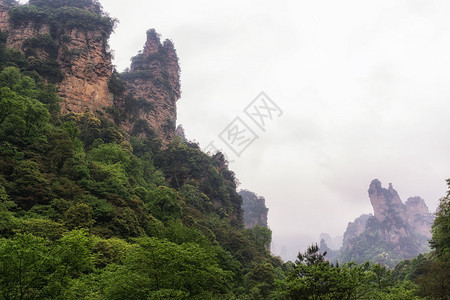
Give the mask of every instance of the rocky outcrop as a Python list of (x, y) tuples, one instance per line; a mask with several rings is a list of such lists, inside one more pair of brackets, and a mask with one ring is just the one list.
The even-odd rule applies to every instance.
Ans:
[[(4, 0), (0, 0), (0, 29), (8, 33), (7, 47), (12, 48), (25, 53), (29, 61), (41, 62), (50, 60), (61, 75), (54, 81), (58, 88), (58, 93), (63, 100), (60, 105), (62, 113), (73, 112), (77, 113), (92, 112), (100, 112), (113, 105), (113, 97), (108, 88), (108, 83), (111, 77), (112, 71), (111, 56), (107, 49), (105, 30), (102, 26), (87, 29), (87, 26), (65, 26), (66, 17), (61, 13), (56, 15), (62, 20), (58, 20), (54, 15), (52, 19), (46, 7), (42, 8), (42, 19), (38, 20), (32, 19), (8, 20), (8, 13), (9, 7), (5, 6)], [(96, 8), (90, 6), (82, 9), (94, 10)], [(27, 48), (32, 48), (31, 54), (26, 52)], [(44, 39), (46, 48), (41, 45)]]
[[(133, 58), (131, 66), (129, 71), (121, 74), (121, 77), (127, 84), (129, 94), (137, 101), (141, 104), (138, 110), (136, 111), (123, 123), (123, 127), (130, 133), (134, 130), (136, 125), (142, 120), (146, 121), (155, 131), (164, 144), (168, 144), (173, 138), (175, 133), (176, 117), (176, 102), (181, 96), (178, 59), (172, 41), (166, 40), (162, 43), (159, 36), (153, 28), (147, 32), (147, 39), (143, 51)], [(125, 102), (121, 105), (128, 106)]]
[(413, 234), (421, 236), (425, 236), (428, 240), (431, 236), (430, 228), (434, 220), (434, 216), (429, 210), (423, 199), (419, 197), (409, 197), (404, 205), (397, 192), (393, 188), (391, 183), (389, 184), (389, 188), (387, 189), (382, 188), (380, 181), (374, 179), (370, 185), (369, 190), (369, 197), (374, 210), (374, 217), (380, 222), (391, 221), (397, 219), (393, 226), (408, 227), (407, 229), (399, 229), (403, 234), (405, 236), (408, 230)]
[(368, 192), (371, 204), (374, 210), (374, 216), (378, 221), (382, 222), (391, 216), (397, 215), (402, 216), (404, 215), (404, 206), (397, 192), (393, 188), (392, 184), (389, 182), (389, 188), (385, 189), (381, 187), (381, 182), (376, 179), (371, 182)]
[(256, 226), (256, 225), (266, 227), (268, 226), (268, 209), (265, 204), (265, 198), (257, 195), (250, 191), (246, 190), (242, 190), (238, 193), (243, 198), (242, 207), (244, 214), (244, 223), (246, 228), (252, 228)]
[(367, 221), (372, 215), (370, 214), (363, 214), (352, 222), (349, 222), (346, 230), (343, 237), (343, 246), (345, 247), (347, 246), (351, 248), (351, 243), (349, 242), (364, 232)]
[[(176, 102), (180, 97), (180, 81), (178, 59), (172, 42), (168, 40), (161, 43), (159, 36), (153, 29), (147, 32), (147, 38), (143, 51), (133, 58), (130, 69), (119, 76), (114, 76), (107, 40), (114, 27), (114, 21), (105, 14), (97, 1), (76, 1), (66, 0), (54, 1), (30, 0), (29, 5), (11, 8), (12, 1), (0, 0), (0, 30), (8, 34), (7, 47), (13, 48), (23, 53), (29, 64), (39, 66), (34, 69), (48, 81), (57, 84), (58, 93), (63, 100), (60, 104), (62, 113), (83, 113), (88, 112), (112, 118), (128, 135), (152, 132), (152, 138), (159, 137), (164, 145), (170, 144), (175, 134), (176, 114)], [(114, 77), (116, 85), (111, 89), (111, 83)], [(119, 80), (124, 80), (126, 84)]]
[(87, 31), (74, 28), (65, 33), (65, 37), (68, 41), (59, 48), (58, 57), (58, 61), (64, 76), (63, 80), (58, 84), (60, 96), (64, 99), (61, 108), (63, 113), (74, 112), (80, 113), (90, 111), (94, 113), (105, 109), (113, 105), (113, 97), (108, 88), (108, 83), (112, 74), (112, 67), (110, 55), (105, 48), (101, 31)]
[(4, 32), (7, 32), (9, 29), (9, 14), (8, 16), (9, 7), (5, 2), (4, 0), (0, 0), (0, 30)]
[(339, 258), (342, 261), (352, 261), (361, 262), (370, 260), (390, 266), (394, 266), (399, 261), (405, 259), (409, 259), (421, 253), (425, 252), (429, 249), (427, 240), (431, 237), (430, 230), (434, 217), (429, 211), (423, 199), (416, 197), (409, 198), (404, 205), (396, 191), (390, 183), (388, 189), (382, 187), (381, 182), (376, 179), (371, 182), (368, 192), (371, 203), (374, 211), (374, 215), (364, 215), (358, 218), (354, 222), (350, 222), (344, 235), (343, 246), (340, 251)]
[(420, 235), (424, 236), (428, 239), (430, 239), (432, 235), (430, 230), (435, 218), (434, 214), (430, 212), (425, 202), (422, 198), (418, 197), (409, 197), (405, 204), (406, 208), (406, 218), (408, 223), (411, 227), (413, 231)]

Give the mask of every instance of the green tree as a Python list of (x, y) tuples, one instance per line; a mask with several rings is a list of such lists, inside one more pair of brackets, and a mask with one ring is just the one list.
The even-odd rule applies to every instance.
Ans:
[[(445, 198), (440, 199), (440, 203), (436, 214), (436, 218), (432, 226), (432, 237), (430, 241), (430, 245), (434, 251), (432, 254), (431, 260), (419, 267), (419, 272), (422, 273), (416, 280), (420, 287), (420, 293), (421, 295), (431, 299), (449, 299), (450, 291), (450, 208), (450, 189)], [(447, 182), (450, 188), (450, 178)]]
[(43, 104), (36, 99), (37, 95), (37, 90), (34, 82), (30, 77), (22, 76), (17, 68), (13, 67), (6, 67), (0, 74), (0, 134), (7, 136), (10, 141), (17, 142), (21, 141), (32, 142), (41, 138), (48, 128), (49, 114), (44, 104)]
[(68, 229), (85, 228), (89, 229), (95, 222), (92, 218), (92, 207), (87, 204), (80, 203), (72, 206), (64, 213), (65, 226), (66, 225)]
[(18, 221), (10, 210), (12, 208), (15, 206), (15, 202), (9, 201), (7, 193), (5, 189), (1, 183), (0, 184), (0, 235), (6, 235), (11, 232), (12, 229), (17, 226)]
[(246, 288), (248, 293), (252, 299), (267, 299), (272, 291), (275, 287), (275, 273), (273, 265), (268, 262), (257, 263), (245, 276), (244, 279), (244, 284)]
[(3, 299), (33, 299), (41, 297), (45, 294), (45, 287), (50, 283), (51, 268), (54, 262), (49, 246), (43, 238), (35, 237), (29, 234), (20, 234), (11, 239), (0, 239), (0, 294)]
[(420, 295), (425, 297), (428, 299), (450, 299), (450, 254), (446, 254), (446, 256), (444, 256), (439, 259), (435, 259), (420, 267), (420, 270), (422, 273), (416, 280), (420, 288)]
[(12, 180), (12, 187), (10, 195), (21, 208), (30, 209), (35, 205), (40, 204), (48, 204), (50, 200), (50, 196), (49, 182), (41, 172), (39, 164), (31, 160), (20, 160), (16, 165), (10, 179)]
[(284, 294), (291, 299), (349, 299), (354, 298), (357, 294), (357, 290), (363, 278), (364, 273), (360, 267), (351, 265), (335, 266), (326, 261), (323, 254), (319, 252), (319, 248), (316, 244), (309, 247), (305, 253), (299, 253), (293, 270), (288, 274), (283, 287), (285, 289)]
[(181, 207), (179, 203), (179, 197), (177, 192), (173, 189), (168, 187), (161, 186), (151, 191), (148, 197), (149, 199), (148, 206), (151, 213), (156, 217), (161, 220), (166, 221), (179, 217), (181, 213)]
[[(436, 213), (436, 218), (432, 226), (432, 237), (430, 241), (430, 245), (436, 252), (439, 257), (446, 256), (450, 251), (450, 189), (448, 195), (444, 198), (440, 199), (440, 203), (438, 209)], [(450, 179), (447, 181), (450, 187)]]
[(123, 266), (109, 266), (108, 271), (103, 274), (102, 279), (106, 299), (158, 299), (157, 295), (163, 299), (174, 297), (178, 299), (208, 299), (215, 295), (227, 292), (231, 273), (219, 268), (213, 254), (209, 253), (195, 244), (188, 243), (180, 245), (155, 238), (138, 238), (136, 247), (131, 248)]
[(253, 240), (260, 251), (264, 251), (265, 250), (269, 251), (272, 238), (272, 232), (269, 228), (262, 226), (257, 225), (251, 229), (247, 229), (246, 232), (252, 241)]

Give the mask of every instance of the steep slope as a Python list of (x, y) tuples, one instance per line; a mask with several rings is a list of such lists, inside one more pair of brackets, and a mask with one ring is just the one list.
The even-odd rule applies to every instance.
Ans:
[(258, 225), (259, 226), (268, 227), (268, 209), (265, 204), (265, 198), (257, 195), (251, 191), (245, 190), (241, 190), (239, 193), (243, 200), (242, 208), (244, 213), (244, 222), (246, 228), (252, 228)]
[(164, 144), (168, 144), (173, 138), (175, 134), (176, 118), (176, 102), (180, 97), (180, 83), (178, 59), (172, 42), (166, 39), (162, 44), (159, 36), (153, 28), (147, 32), (147, 39), (143, 51), (133, 58), (130, 70), (121, 74), (120, 78), (126, 82), (127, 90), (128, 95), (123, 99), (121, 104), (122, 110), (127, 113), (127, 118), (123, 120), (122, 125), (126, 132), (130, 133), (136, 130), (142, 120), (148, 122), (149, 126), (155, 131)]

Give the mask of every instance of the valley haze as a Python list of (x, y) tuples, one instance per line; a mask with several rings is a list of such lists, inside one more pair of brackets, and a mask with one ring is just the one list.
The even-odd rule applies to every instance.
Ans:
[(263, 90), (284, 112), (283, 116), (271, 122), (265, 132), (257, 131), (259, 138), (239, 157), (235, 157), (230, 149), (222, 147), (232, 161), (230, 168), (235, 171), (241, 186), (265, 197), (269, 212), (268, 223), (273, 232), (273, 252), (291, 260), (313, 242), (317, 242), (324, 231), (332, 236), (343, 235), (348, 222), (365, 213), (373, 213), (367, 193), (368, 183), (376, 177), (383, 183), (394, 183), (402, 200), (415, 196), (422, 197), (432, 212), (436, 209), (439, 199), (445, 195), (450, 161), (450, 124), (448, 120), (450, 89), (448, 82), (450, 75), (450, 34), (449, 3), (445, 1), (378, 1), (369, 3), (358, 1), (204, 1), (125, 1), (101, 0), (104, 9), (120, 21), (110, 41), (115, 57), (113, 62), (120, 72), (130, 65), (129, 58), (135, 55), (145, 42), (144, 32), (151, 27), (174, 42), (181, 68), (182, 95), (178, 103), (178, 123), (183, 125), (188, 139), (197, 141), (202, 148), (212, 141)]

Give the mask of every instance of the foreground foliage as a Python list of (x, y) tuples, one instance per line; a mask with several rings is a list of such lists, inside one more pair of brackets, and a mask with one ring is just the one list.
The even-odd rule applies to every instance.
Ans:
[(372, 265), (368, 263), (357, 265), (353, 263), (349, 263), (342, 265), (338, 264), (334, 265), (324, 259), (324, 254), (320, 254), (318, 245), (311, 245), (304, 254), (299, 253), (298, 258), (292, 268), (288, 273), (287, 278), (279, 283), (278, 297), (281, 299), (419, 299), (416, 295), (416, 287), (411, 281), (395, 281), (390, 270), (377, 264)]

